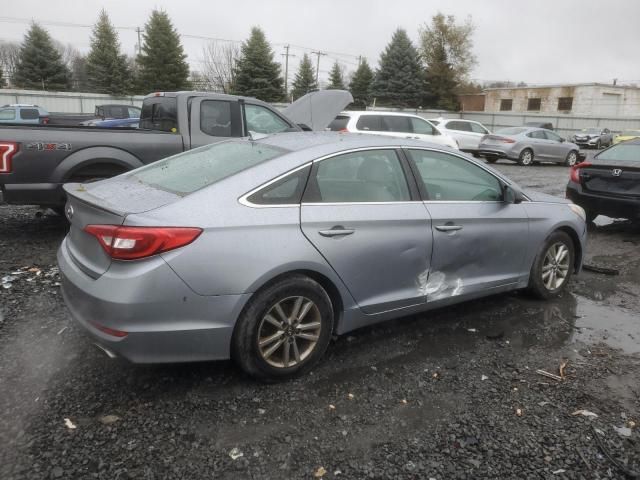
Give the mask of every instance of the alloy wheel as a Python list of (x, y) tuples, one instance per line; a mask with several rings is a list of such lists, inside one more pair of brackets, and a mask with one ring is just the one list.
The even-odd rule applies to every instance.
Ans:
[(569, 166), (573, 166), (575, 165), (577, 160), (577, 156), (575, 152), (570, 152), (567, 159), (567, 165)]
[(556, 290), (561, 287), (566, 280), (569, 270), (570, 259), (569, 256), (570, 250), (563, 242), (557, 242), (550, 246), (546, 253), (542, 268), (542, 279), (543, 283), (548, 290)]
[(269, 309), (261, 321), (258, 328), (258, 347), (263, 360), (273, 367), (280, 368), (289, 368), (297, 365), (304, 361), (313, 351), (317, 344), (320, 337), (321, 327), (321, 315), (317, 305), (308, 298), (300, 296), (293, 296), (279, 301)]
[(532, 162), (533, 157), (531, 151), (527, 150), (522, 154), (522, 164), (525, 165), (530, 165)]

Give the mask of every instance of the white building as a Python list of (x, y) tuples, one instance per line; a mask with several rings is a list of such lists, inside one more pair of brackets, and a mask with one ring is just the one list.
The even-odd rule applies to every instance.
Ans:
[(593, 83), (566, 85), (555, 85), (535, 87), (519, 87), (489, 88), (485, 90), (485, 112), (537, 113), (551, 115), (564, 114), (605, 117), (640, 116), (640, 88), (635, 86), (622, 86)]

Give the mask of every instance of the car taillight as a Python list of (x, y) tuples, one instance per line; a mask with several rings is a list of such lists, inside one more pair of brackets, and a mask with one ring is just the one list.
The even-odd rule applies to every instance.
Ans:
[(14, 142), (0, 142), (0, 173), (10, 173), (12, 169), (12, 164), (11, 166), (12, 159), (15, 154), (19, 149), (19, 144)]
[(42, 124), (45, 125), (49, 124), (50, 119), (48, 118), (50, 117), (42, 117), (41, 120)]
[(346, 128), (342, 128), (337, 131), (340, 132), (347, 133), (348, 131), (348, 129)]
[(499, 137), (495, 140), (501, 141), (499, 142), (511, 144), (517, 142), (513, 139), (504, 137)]
[(134, 260), (147, 257), (185, 246), (193, 242), (202, 232), (201, 228), (181, 227), (142, 227), (107, 225), (87, 225), (83, 230), (96, 238), (105, 251), (111, 258), (121, 260)]
[(579, 169), (582, 168), (591, 166), (592, 164), (588, 162), (582, 162), (571, 167), (570, 174), (570, 179), (571, 181), (576, 183), (580, 183), (579, 173)]

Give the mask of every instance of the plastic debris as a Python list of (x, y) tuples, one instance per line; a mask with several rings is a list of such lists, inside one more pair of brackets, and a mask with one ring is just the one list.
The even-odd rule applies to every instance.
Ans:
[(636, 427), (636, 422), (632, 420), (628, 420), (626, 425), (630, 428), (632, 429)]
[(315, 470), (314, 475), (315, 478), (322, 478), (327, 472), (324, 467), (320, 466)]
[(625, 426), (621, 427), (615, 427), (614, 425), (613, 429), (620, 435), (626, 437), (630, 437), (632, 433), (631, 428)]
[(521, 417), (523, 414), (523, 410), (521, 408), (517, 408), (515, 412), (518, 417)]
[(260, 415), (264, 415), (266, 412), (266, 410), (261, 408), (258, 409), (258, 414)]
[(559, 373), (561, 378), (564, 379), (566, 375), (565, 374), (565, 370), (567, 366), (569, 361), (567, 360), (565, 360), (561, 362), (559, 366)]
[(552, 474), (556, 475), (561, 474), (566, 472), (566, 470), (564, 469), (560, 469), (553, 471)]
[(485, 375), (482, 375), (481, 377), (481, 381), (489, 380), (488, 379), (489, 377)]
[(355, 398), (354, 394), (350, 393), (349, 392), (347, 396), (349, 400), (353, 400)]
[(78, 427), (68, 418), (64, 418), (64, 422), (66, 427), (70, 429), (75, 429)]
[(402, 404), (406, 405), (408, 403), (406, 399), (402, 399), (401, 402)]
[(596, 273), (600, 273), (606, 275), (610, 275), (612, 276), (619, 275), (619, 270), (615, 269), (608, 268), (591, 265), (585, 264), (582, 265), (583, 270), (590, 271)]
[(582, 409), (580, 409), (575, 411), (571, 414), (574, 416), (579, 415), (584, 416), (590, 418), (596, 418), (599, 416), (598, 415), (590, 411)]
[(64, 327), (57, 332), (57, 335), (61, 335), (68, 327), (66, 326)]
[(478, 330), (474, 328), (468, 328), (467, 331), (473, 333), (477, 333)]
[(330, 403), (328, 407), (330, 410), (334, 410), (336, 409), (335, 405), (331, 404)]
[(105, 415), (101, 417), (100, 416), (99, 421), (104, 425), (110, 425), (120, 420), (121, 419), (119, 416), (115, 415)]
[(229, 452), (229, 455), (232, 460), (236, 460), (236, 459), (244, 456), (243, 452), (239, 449), (240, 448), (235, 447)]

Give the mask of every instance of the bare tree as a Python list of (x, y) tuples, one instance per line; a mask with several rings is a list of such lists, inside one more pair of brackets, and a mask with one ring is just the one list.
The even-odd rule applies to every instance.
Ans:
[(8, 83), (11, 87), (13, 75), (15, 71), (15, 67), (19, 59), (20, 51), (20, 44), (16, 42), (0, 41), (0, 66), (1, 66)]
[(240, 45), (232, 42), (225, 42), (211, 41), (203, 47), (202, 71), (200, 73), (204, 84), (211, 86), (213, 90), (225, 93), (231, 93), (235, 79), (235, 71), (236, 61), (239, 57), (240, 53)]

